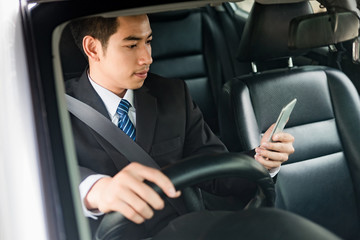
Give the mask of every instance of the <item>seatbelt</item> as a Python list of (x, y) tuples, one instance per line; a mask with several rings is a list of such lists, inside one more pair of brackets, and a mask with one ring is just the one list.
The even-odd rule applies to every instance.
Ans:
[[(90, 106), (67, 94), (65, 94), (68, 108), (68, 111), (72, 113), (76, 117), (100, 135), (112, 145), (116, 149), (121, 153), (131, 162), (137, 162), (149, 167), (160, 169), (160, 166), (154, 161), (150, 155), (137, 144), (125, 133), (108, 119), (100, 113)], [(181, 215), (187, 212), (176, 200), (166, 197), (169, 202), (180, 215)]]
[(131, 162), (138, 162), (146, 166), (158, 169), (160, 169), (159, 165), (154, 161), (148, 153), (147, 153), (137, 144), (130, 138), (119, 128), (110, 121), (104, 116), (93, 108), (86, 104), (66, 94), (66, 98), (68, 109), (71, 113), (95, 131), (105, 139), (116, 149), (120, 152)]

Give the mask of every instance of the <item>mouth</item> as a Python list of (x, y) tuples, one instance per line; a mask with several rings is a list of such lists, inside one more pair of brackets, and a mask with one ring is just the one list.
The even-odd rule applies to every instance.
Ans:
[(145, 70), (144, 70), (137, 72), (135, 72), (134, 75), (140, 78), (145, 79), (147, 77), (149, 69)]

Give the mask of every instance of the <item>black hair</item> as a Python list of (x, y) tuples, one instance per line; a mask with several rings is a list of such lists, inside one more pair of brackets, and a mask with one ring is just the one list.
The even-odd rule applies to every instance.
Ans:
[(88, 35), (100, 41), (104, 50), (106, 49), (110, 36), (116, 32), (118, 27), (118, 23), (117, 18), (92, 17), (91, 17), (90, 18), (86, 18), (74, 20), (70, 23), (70, 28), (74, 39), (76, 44), (83, 53), (84, 51), (82, 45), (83, 38)]

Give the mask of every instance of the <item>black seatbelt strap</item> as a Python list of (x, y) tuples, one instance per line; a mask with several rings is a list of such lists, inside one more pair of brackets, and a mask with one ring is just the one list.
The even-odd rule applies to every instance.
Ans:
[[(130, 138), (119, 128), (108, 119), (100, 113), (88, 105), (66, 94), (66, 98), (68, 110), (70, 112), (76, 117), (96, 132), (106, 140), (116, 149), (120, 152), (131, 162), (137, 162), (149, 167), (160, 169), (159, 165), (152, 159), (152, 157)], [(167, 198), (171, 204), (180, 215), (185, 213), (186, 211), (183, 207), (179, 205), (175, 199)]]
[(160, 169), (159, 165), (137, 144), (130, 138), (119, 128), (108, 119), (100, 113), (88, 105), (66, 94), (66, 97), (68, 109), (71, 113), (95, 131), (105, 139), (116, 149), (120, 152), (131, 162), (138, 162), (142, 164), (153, 168)]

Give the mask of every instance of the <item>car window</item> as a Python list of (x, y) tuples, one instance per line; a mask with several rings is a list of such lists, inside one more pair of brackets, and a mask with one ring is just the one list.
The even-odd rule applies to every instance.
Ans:
[[(87, 6), (82, 12), (70, 11), (70, 9), (76, 9), (75, 1), (49, 1), (43, 0), (28, 6), (28, 14), (24, 14), (24, 30), (27, 34), (25, 40), (25, 47), (28, 53), (29, 70), (31, 77), (25, 77), (31, 79), (32, 93), (36, 105), (37, 123), (37, 132), (41, 141), (38, 147), (41, 151), (41, 167), (46, 193), (41, 195), (46, 203), (46, 207), (44, 211), (51, 222), (47, 228), (51, 228), (52, 239), (61, 239), (62, 235), (66, 235), (70, 239), (90, 239), (89, 227), (83, 215), (78, 194), (79, 176), (75, 151), (75, 146), (72, 135), (69, 115), (67, 111), (63, 94), (65, 79), (77, 76), (78, 72), (71, 71), (64, 73), (63, 59), (59, 50), (59, 44), (63, 30), (67, 25), (67, 21), (91, 14), (101, 14), (105, 16), (121, 14), (125, 15), (136, 13), (154, 13), (166, 11), (183, 10), (184, 6), (167, 4), (149, 7), (135, 4), (127, 6), (123, 5), (119, 1), (118, 5), (104, 4), (100, 11), (97, 6)], [(242, 65), (235, 60), (239, 42), (248, 14), (254, 4), (254, 0), (246, 0), (236, 3), (228, 3), (232, 6), (236, 6), (234, 19), (229, 18), (228, 12), (219, 6), (218, 11), (209, 16), (219, 16), (223, 23), (233, 23), (229, 20), (234, 20), (234, 26), (221, 28), (224, 32), (224, 36), (230, 52), (237, 75), (248, 74), (251, 65), (247, 62)], [(344, 70), (351, 78), (360, 91), (359, 70), (359, 65), (355, 65), (347, 55), (343, 52), (329, 54), (327, 46), (315, 51), (310, 51), (308, 55), (301, 58), (302, 62), (298, 64), (300, 59), (294, 59), (294, 66), (307, 64), (320, 65), (327, 65), (329, 59), (338, 62), (331, 64)], [(190, 48), (189, 52), (197, 56), (186, 56), (197, 61), (188, 61), (189, 65), (173, 64), (170, 70), (174, 74), (174, 65), (180, 66), (181, 73), (197, 65), (193, 62), (204, 64), (203, 56), (198, 53), (198, 47), (194, 51)], [(191, 89), (195, 89), (194, 96), (200, 96), (197, 90), (208, 84), (198, 85), (204, 82), (204, 78), (195, 71), (194, 83)], [(69, 66), (83, 69), (83, 57), (80, 52), (78, 56), (70, 52), (71, 59), (76, 63)], [(310, 1), (315, 12), (327, 11), (318, 1)], [(206, 54), (214, 54), (213, 58), (220, 56), (212, 47), (208, 46)], [(177, 44), (176, 48), (184, 45), (193, 47), (197, 45), (189, 41), (183, 44)], [(173, 59), (165, 59), (159, 54), (157, 63), (167, 60), (174, 63)], [(218, 67), (215, 63), (212, 68), (208, 68), (217, 74), (216, 69)], [(225, 52), (227, 48), (223, 48), (218, 52)], [(0, 92), (5, 93), (5, 89), (0, 88)], [(208, 91), (209, 96), (212, 96), (213, 92)], [(154, 55), (159, 52), (154, 48)], [(199, 12), (195, 17), (201, 18)], [(183, 55), (174, 57), (184, 58)], [(157, 29), (161, 29), (160, 22)], [(175, 141), (168, 143), (172, 145)], [(169, 37), (168, 33), (165, 37)]]
[(326, 8), (318, 2), (316, 1), (310, 1), (310, 3), (313, 9), (314, 13), (322, 12), (326, 12)]
[(239, 8), (247, 12), (251, 12), (250, 11), (253, 5), (254, 1), (255, 0), (244, 0), (246, 1), (238, 2), (236, 3)]

